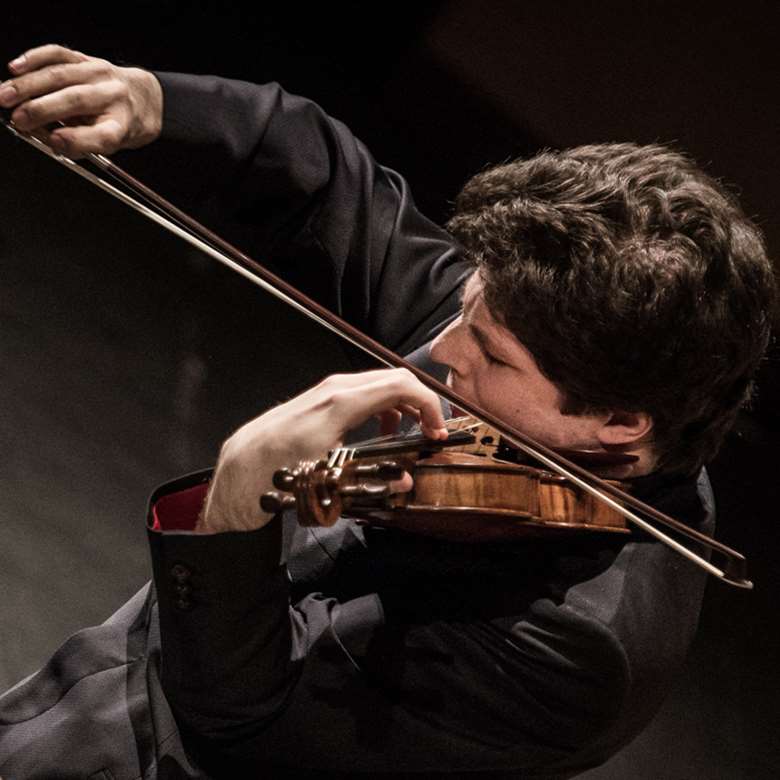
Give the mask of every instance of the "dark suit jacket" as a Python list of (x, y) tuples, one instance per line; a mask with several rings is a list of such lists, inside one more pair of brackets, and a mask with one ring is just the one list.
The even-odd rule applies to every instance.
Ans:
[[(638, 534), (627, 543), (595, 536), (572, 541), (458, 545), (377, 529), (361, 529), (346, 519), (328, 531), (296, 528), (292, 518), (280, 518), (259, 531), (211, 536), (150, 532), (156, 594), (146, 588), (104, 625), (82, 632), (67, 642), (45, 668), (0, 698), (0, 773), (5, 777), (137, 777), (290, 775), (344, 773), (477, 772), (486, 777), (568, 776), (601, 762), (638, 733), (657, 709), (681, 665), (695, 630), (705, 575), (670, 550)], [(164, 75), (164, 138), (127, 160), (154, 181), (158, 155), (186, 167), (195, 149), (203, 185), (177, 193), (169, 177), (161, 188), (259, 258), (271, 257), (286, 277), (391, 347), (404, 352), (420, 347), (458, 311), (458, 289), (470, 270), (449, 236), (416, 212), (404, 179), (377, 164), (347, 129), (313, 104), (270, 86)], [(651, 477), (635, 480), (635, 493), (699, 528), (712, 531), (712, 497), (703, 472), (698, 480)], [(198, 474), (162, 488), (152, 500), (208, 478)], [(73, 751), (76, 736), (87, 732), (90, 749)]]

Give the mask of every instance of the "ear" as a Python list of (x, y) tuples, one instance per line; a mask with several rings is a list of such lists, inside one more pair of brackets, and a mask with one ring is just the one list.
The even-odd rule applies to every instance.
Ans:
[(620, 412), (612, 412), (605, 421), (597, 433), (599, 441), (605, 448), (618, 447), (635, 443), (642, 439), (652, 430), (653, 424), (652, 418), (644, 412)]

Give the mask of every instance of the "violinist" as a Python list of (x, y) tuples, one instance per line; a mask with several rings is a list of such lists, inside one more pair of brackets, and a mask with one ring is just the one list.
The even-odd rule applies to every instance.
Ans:
[[(410, 417), (430, 440), (448, 438), (440, 399), (406, 370), (382, 370), (335, 376), (249, 422), (225, 440), (215, 471), (176, 480), (154, 492), (148, 517), (155, 587), (143, 591), (106, 624), (61, 649), (50, 665), (0, 698), (0, 771), (11, 776), (38, 777), (160, 771), (195, 777), (452, 774), (485, 777), (569, 777), (605, 761), (649, 723), (679, 671), (696, 628), (705, 574), (645, 535), (462, 544), (342, 520), (329, 529), (298, 528), (292, 512), (269, 514), (258, 505), (278, 469), (325, 454), (374, 415), (388, 431)], [(458, 392), (546, 445), (622, 456), (601, 467), (601, 475), (625, 480), (633, 493), (699, 530), (714, 531), (712, 497), (704, 470), (751, 391), (751, 379), (767, 344), (775, 286), (760, 234), (732, 196), (684, 155), (661, 146), (603, 144), (541, 154), (485, 170), (465, 184), (445, 231), (417, 212), (403, 177), (377, 163), (349, 130), (313, 103), (268, 85), (127, 69), (57, 46), (43, 46), (14, 59), (0, 96), (18, 129), (42, 133), (54, 149), (75, 159), (88, 152), (113, 154), (169, 198), (232, 237), (251, 255), (272, 258), (279, 273), (387, 345), (440, 375)], [(82, 727), (94, 735), (86, 754), (74, 755), (67, 736)], [(203, 181), (194, 188), (170, 168), (191, 166), (196, 154)], [(410, 491), (413, 479), (406, 473), (393, 482), (394, 491)]]

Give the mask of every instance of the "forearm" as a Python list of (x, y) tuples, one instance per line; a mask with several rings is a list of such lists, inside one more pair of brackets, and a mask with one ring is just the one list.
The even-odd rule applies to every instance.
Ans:
[(309, 100), (286, 93), (277, 84), (257, 85), (217, 78), (160, 73), (164, 111), (162, 137), (144, 149), (123, 154), (119, 161), (259, 261), (267, 263), (294, 285), (390, 346), (408, 348), (418, 345), (433, 325), (458, 309), (458, 288), (468, 268), (447, 234), (418, 213), (404, 179), (379, 165), (346, 127)]
[[(163, 661), (162, 681), (177, 717), (196, 734), (220, 741), (239, 741), (261, 729), (282, 707), (297, 677), (296, 661), (304, 655), (303, 645), (311, 641), (312, 621), (290, 608), (287, 570), (280, 564), (282, 547), (281, 518), (260, 511), (259, 496), (272, 486), (271, 475), (275, 469), (323, 455), (353, 427), (372, 415), (399, 408), (419, 416), (422, 428), (430, 438), (447, 437), (438, 397), (404, 370), (380, 370), (361, 374), (335, 376), (240, 427), (224, 444), (214, 474), (205, 473), (173, 483), (153, 497), (150, 530), (154, 577), (159, 596)], [(389, 489), (409, 489), (411, 480), (389, 482)]]
[[(177, 205), (196, 211), (200, 217), (219, 208), (219, 218), (227, 225), (239, 226), (243, 222), (250, 223), (255, 232), (271, 236), (313, 197), (327, 175), (327, 165), (317, 150), (310, 150), (314, 141), (305, 137), (306, 129), (298, 119), (305, 101), (286, 95), (277, 84), (258, 85), (215, 77), (168, 73), (154, 73), (162, 88), (163, 99), (162, 132), (156, 141), (143, 149), (120, 153), (121, 162), (147, 180)], [(281, 134), (271, 127), (278, 122), (288, 124), (289, 136), (296, 136), (306, 155), (295, 156), (274, 138)]]

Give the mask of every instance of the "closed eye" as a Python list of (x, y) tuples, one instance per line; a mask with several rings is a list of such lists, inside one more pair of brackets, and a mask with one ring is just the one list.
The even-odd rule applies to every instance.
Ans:
[(488, 351), (483, 349), (484, 356), (487, 363), (493, 365), (507, 365), (504, 361), (496, 357)]
[(470, 323), (469, 328), (472, 336), (477, 343), (487, 363), (493, 365), (506, 365), (505, 361), (502, 360), (495, 356), (489, 349), (487, 340), (479, 328)]

